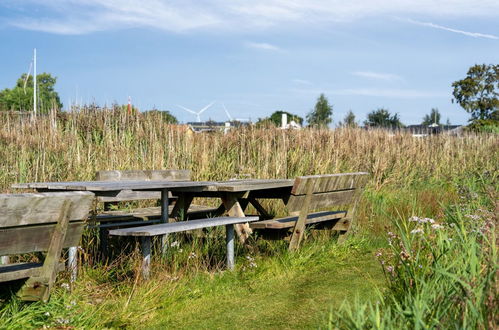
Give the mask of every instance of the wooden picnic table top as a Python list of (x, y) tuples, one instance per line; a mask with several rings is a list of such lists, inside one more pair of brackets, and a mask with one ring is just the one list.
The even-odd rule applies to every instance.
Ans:
[(266, 180), (254, 179), (245, 179), (243, 180), (215, 181), (175, 181), (161, 180), (151, 181), (141, 180), (107, 181), (82, 181), (60, 182), (37, 182), (13, 184), (12, 188), (44, 190), (50, 190), (91, 191), (95, 193), (126, 190), (159, 190), (166, 189), (174, 191), (194, 191), (227, 192), (234, 192), (270, 189), (292, 187), (294, 180), (290, 179), (270, 179)]

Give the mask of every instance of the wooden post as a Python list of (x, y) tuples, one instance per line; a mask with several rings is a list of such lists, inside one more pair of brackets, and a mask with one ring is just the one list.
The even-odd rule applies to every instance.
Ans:
[[(168, 189), (162, 189), (161, 192), (161, 223), (168, 223), (169, 221), (169, 204)], [(163, 255), (167, 252), (166, 251), (168, 244), (167, 240), (168, 236), (166, 234), (161, 236), (160, 235), (161, 243), (161, 251)]]
[(142, 259), (141, 270), (142, 278), (146, 280), (148, 280), (150, 276), (150, 272), (151, 252), (151, 237), (147, 236), (148, 237), (141, 237), (141, 247)]
[(8, 256), (1, 256), (0, 259), (0, 265), (6, 265), (10, 263), (10, 257)]
[[(245, 217), (244, 211), (238, 201), (239, 194), (226, 194), (222, 199), (224, 206), (227, 211), (229, 216), (234, 217)], [(249, 236), (253, 232), (247, 223), (245, 224), (238, 224), (235, 226), (235, 230), (239, 238), (240, 242), (244, 244)]]
[(230, 271), (234, 269), (235, 260), (234, 262), (234, 224), (224, 226), (226, 227), (226, 237), (227, 257), (227, 267)]
[(38, 276), (30, 277), (19, 291), (18, 295), (22, 300), (31, 301), (36, 301), (41, 300), (45, 302), (49, 299), (50, 290), (54, 283), (59, 265), (59, 261), (69, 222), (69, 213), (71, 206), (71, 200), (65, 200), (61, 209), (58, 221), (55, 227), (44, 263)]
[(290, 242), (289, 249), (290, 251), (294, 251), (298, 249), (304, 234), (306, 221), (308, 214), (310, 202), (313, 194), (314, 182), (313, 180), (309, 179), (307, 183), (306, 196), (303, 204), (300, 211), (298, 219), (296, 222)]

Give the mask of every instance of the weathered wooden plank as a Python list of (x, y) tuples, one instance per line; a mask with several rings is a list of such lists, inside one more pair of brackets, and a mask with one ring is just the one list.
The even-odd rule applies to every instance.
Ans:
[(306, 184), (306, 194), (304, 200), (301, 201), (301, 207), (298, 219), (295, 223), (294, 229), (290, 241), (289, 250), (294, 251), (292, 250), (297, 250), (303, 237), (308, 213), (313, 207), (311, 206), (314, 189), (314, 181), (308, 181)]
[[(298, 219), (298, 216), (291, 216), (282, 218), (259, 221), (250, 223), (250, 227), (253, 229), (283, 229), (292, 228), (295, 224)], [(312, 213), (307, 216), (306, 225), (309, 225), (327, 221), (342, 219), (346, 215), (346, 211), (327, 211), (323, 212)]]
[[(39, 225), (35, 226), (27, 226), (14, 228), (0, 229), (0, 255), (19, 254), (40, 251), (47, 251), (49, 246), (51, 237), (54, 230), (55, 225)], [(69, 224), (64, 243), (64, 247), (78, 246), (84, 226), (84, 221), (79, 221), (77, 222), (72, 222)]]
[(191, 172), (188, 170), (120, 170), (96, 171), (96, 181), (111, 181), (134, 180), (142, 180), (151, 181), (160, 180), (181, 181), (186, 180), (190, 180), (191, 176)]
[(112, 197), (113, 196), (98, 196), (97, 199), (100, 202), (119, 202), (139, 200), (146, 200), (153, 199), (157, 200), (161, 198), (161, 193), (157, 191), (140, 191), (124, 190), (119, 192), (116, 196)]
[[(5, 282), (39, 275), (41, 267), (42, 267), (43, 263), (38, 263), (30, 262), (28, 263), (19, 263), (4, 265), (0, 265), (0, 282)], [(65, 267), (64, 263), (59, 263), (58, 271), (64, 271)]]
[(128, 236), (155, 236), (185, 231), (217, 226), (242, 223), (257, 221), (259, 217), (218, 217), (214, 218), (177, 222), (160, 224), (148, 226), (111, 230), (109, 235)]
[(322, 175), (305, 176), (297, 177), (293, 186), (291, 193), (294, 195), (302, 195), (306, 194), (306, 190), (307, 182), (311, 181), (314, 185), (312, 190), (316, 193), (319, 193), (340, 190), (363, 188), (367, 181), (368, 173), (364, 172), (359, 172), (355, 173), (346, 173)]
[(274, 180), (276, 179), (262, 180), (258, 180), (253, 179), (249, 180), (242, 180), (232, 181), (218, 182), (216, 183), (217, 191), (234, 192), (250, 191), (259, 190), (263, 190), (281, 188), (289, 187), (293, 186), (294, 180), (290, 179), (282, 179)]
[[(342, 190), (344, 191), (339, 191), (322, 193), (312, 194), (310, 204), (310, 210), (314, 210), (324, 208), (340, 206), (344, 205), (348, 205), (352, 202), (356, 192), (356, 190)], [(291, 212), (300, 211), (306, 198), (306, 195), (298, 195), (300, 196), (291, 195), (288, 201), (287, 205), (287, 209)]]
[(62, 204), (67, 200), (71, 201), (71, 207), (69, 213), (70, 220), (82, 220), (88, 217), (89, 210), (95, 195), (89, 192), (61, 192), (59, 193), (38, 193), (16, 194), (0, 194), (0, 228), (5, 227), (21, 226), (30, 224), (55, 223), (59, 214)]

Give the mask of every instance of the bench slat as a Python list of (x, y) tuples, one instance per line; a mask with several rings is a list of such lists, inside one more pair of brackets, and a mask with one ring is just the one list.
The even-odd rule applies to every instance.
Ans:
[[(346, 205), (350, 204), (355, 196), (357, 190), (342, 190), (344, 191), (339, 191), (323, 193), (317, 193), (312, 195), (309, 206), (310, 210)], [(288, 201), (287, 205), (287, 209), (291, 212), (300, 211), (303, 206), (304, 200), (305, 202), (306, 195), (301, 195), (297, 196), (291, 195)]]
[[(253, 229), (285, 229), (294, 227), (295, 224), (298, 219), (298, 216), (291, 216), (277, 219), (273, 219), (261, 221), (250, 223), (250, 227)], [(331, 220), (337, 220), (345, 217), (346, 213), (345, 211), (329, 211), (327, 212), (320, 212), (309, 214), (307, 218), (306, 224), (308, 225)]]
[(220, 217), (204, 219), (161, 224), (129, 228), (112, 230), (108, 233), (111, 235), (124, 236), (154, 236), (197, 229), (212, 227), (217, 226), (251, 222), (259, 220), (255, 215), (254, 217)]
[(368, 180), (368, 173), (364, 172), (359, 172), (355, 173), (346, 173), (322, 175), (303, 176), (295, 178), (295, 183), (292, 189), (292, 195), (302, 195), (306, 194), (306, 188), (309, 181), (312, 181), (314, 193), (322, 193), (340, 190), (363, 188)]
[(96, 171), (96, 181), (110, 181), (133, 180), (166, 180), (173, 181), (177, 180), (181, 181), (186, 180), (190, 180), (191, 174), (189, 170), (111, 170), (105, 171)]
[(0, 194), (0, 228), (5, 227), (10, 227), (44, 223), (56, 223), (60, 210), (65, 200), (70, 200), (72, 203), (69, 215), (69, 220), (82, 220), (88, 217), (89, 210), (94, 198), (94, 194), (87, 192), (55, 192), (51, 193), (36, 193), (14, 194)]
[[(41, 251), (47, 251), (54, 229), (54, 225), (39, 225), (35, 226), (30, 226), (13, 228), (1, 229), (0, 227), (0, 251), (2, 255), (18, 254)], [(63, 246), (64, 247), (78, 246), (84, 227), (84, 222), (80, 221), (81, 222), (73, 222), (69, 223)]]

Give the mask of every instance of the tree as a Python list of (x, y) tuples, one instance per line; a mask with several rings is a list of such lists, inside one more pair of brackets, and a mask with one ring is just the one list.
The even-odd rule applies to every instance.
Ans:
[(423, 118), (422, 125), (426, 125), (428, 126), (432, 124), (435, 124), (440, 125), (441, 114), (439, 112), (438, 108), (432, 108), (431, 111), (431, 113), (424, 116)]
[(367, 115), (367, 120), (363, 122), (365, 126), (371, 127), (394, 128), (398, 128), (403, 127), (403, 124), (401, 123), (397, 113), (393, 115), (386, 109), (381, 108), (377, 110), (374, 110)]
[(493, 112), (499, 110), (499, 65), (487, 65), (483, 64), (473, 66), (468, 70), (466, 78), (457, 81), (452, 84), (454, 88), (453, 93), (454, 98), (452, 101), (456, 101), (466, 111), (471, 114), (473, 121), (479, 119), (485, 120), (490, 119)]
[(157, 116), (163, 120), (165, 122), (171, 124), (177, 124), (178, 122), (177, 118), (168, 111), (164, 111), (155, 109), (147, 111), (146, 111), (142, 114), (145, 116)]
[[(33, 111), (33, 77), (24, 74), (18, 79), (14, 88), (10, 89), (6, 88), (0, 92), (0, 110)], [(63, 105), (60, 101), (59, 95), (54, 88), (57, 78), (52, 76), (48, 73), (44, 73), (37, 75), (37, 98), (38, 104), (37, 109), (39, 113), (48, 113), (51, 108), (61, 109)]]
[(349, 111), (344, 118), (343, 120), (344, 121), (339, 123), (340, 127), (345, 127), (354, 128), (358, 127), (358, 123), (357, 125), (355, 114), (350, 110)]
[(332, 113), (333, 109), (324, 95), (325, 94), (321, 94), (318, 98), (314, 109), (308, 114), (306, 118), (310, 126), (316, 126), (325, 127), (329, 125), (332, 121)]
[(282, 117), (282, 113), (287, 115), (288, 124), (290, 121), (294, 121), (299, 124), (302, 125), (303, 121), (303, 118), (299, 116), (285, 111), (279, 110), (274, 112), (273, 112), (270, 117), (260, 118), (259, 119), (256, 124), (259, 126), (273, 125), (277, 126), (281, 126)]

